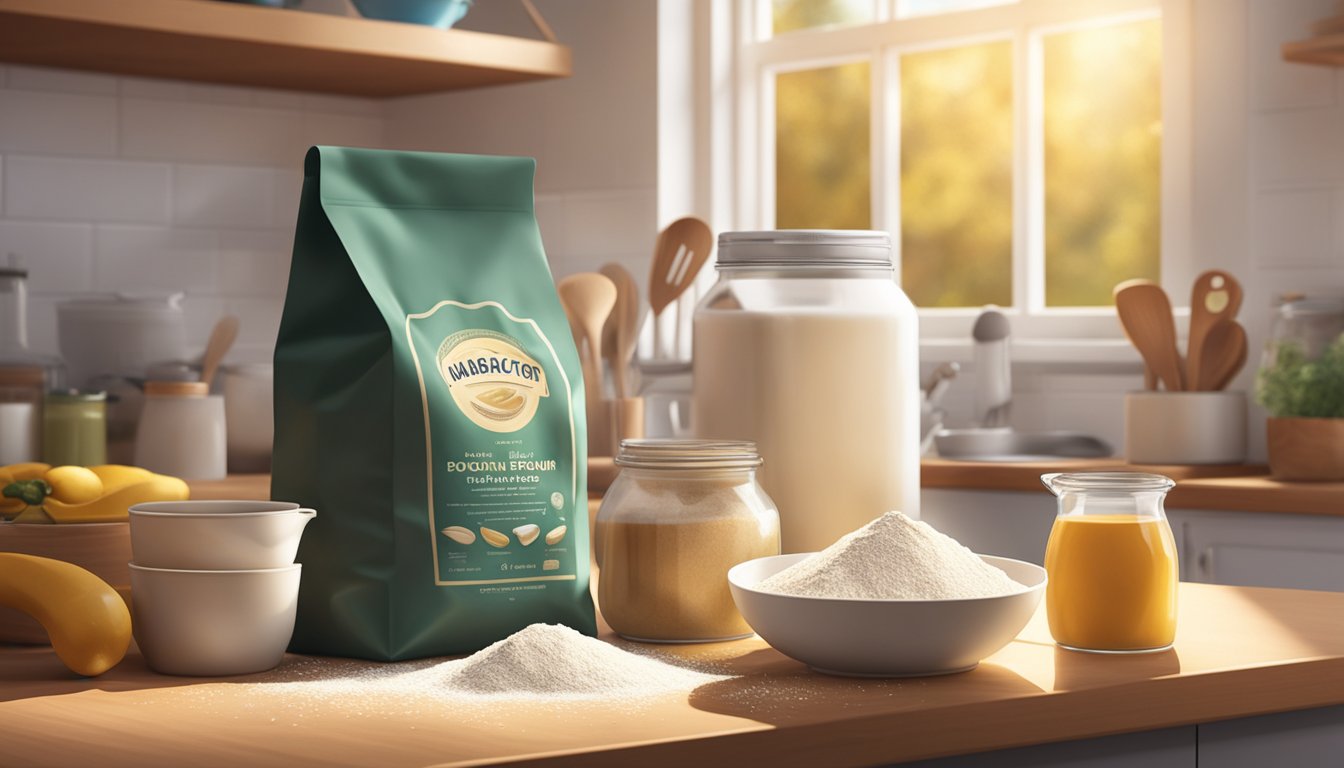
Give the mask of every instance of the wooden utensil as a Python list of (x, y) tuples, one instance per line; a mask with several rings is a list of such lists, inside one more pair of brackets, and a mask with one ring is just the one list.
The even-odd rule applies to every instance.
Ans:
[(201, 380), (209, 388), (220, 364), (236, 340), (240, 324), (238, 317), (231, 315), (225, 315), (218, 320), (211, 332), (204, 355), (202, 369)]
[(596, 455), (610, 455), (607, 409), (604, 404), (601, 363), (603, 327), (616, 303), (617, 289), (610, 279), (598, 273), (581, 273), (561, 279), (556, 287), (579, 347), (585, 387), (585, 401), (589, 427), (589, 452)]
[(1177, 346), (1176, 331), (1169, 298), (1161, 287), (1147, 280), (1131, 280), (1118, 284), (1114, 290), (1116, 309), (1126, 335), (1138, 350), (1146, 363), (1170, 391), (1181, 391), (1185, 388), (1182, 363)]
[(1222, 319), (1215, 323), (1204, 337), (1199, 375), (1195, 389), (1207, 391), (1216, 391), (1225, 388), (1246, 363), (1248, 343), (1244, 327), (1233, 320)]
[(603, 350), (612, 372), (615, 393), (618, 398), (627, 398), (631, 396), (626, 376), (637, 345), (641, 306), (638, 286), (632, 274), (623, 266), (613, 262), (602, 266), (600, 272), (615, 284), (617, 292), (616, 304), (603, 329)]
[[(695, 217), (686, 217), (673, 222), (658, 235), (649, 282), (649, 293), (654, 325), (654, 357), (662, 354), (662, 341), (658, 319), (663, 310), (672, 303), (690, 286), (708, 258), (713, 245), (713, 233), (707, 223)], [(678, 330), (682, 320), (678, 317)]]
[(1218, 270), (1210, 270), (1202, 273), (1194, 281), (1191, 298), (1191, 312), (1187, 350), (1186, 381), (1194, 388), (1199, 381), (1211, 381), (1216, 380), (1201, 373), (1206, 336), (1219, 320), (1234, 320), (1242, 304), (1243, 294), (1240, 284), (1231, 274)]

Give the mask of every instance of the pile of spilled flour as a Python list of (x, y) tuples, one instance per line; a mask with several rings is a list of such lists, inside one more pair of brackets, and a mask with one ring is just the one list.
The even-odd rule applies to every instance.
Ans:
[(670, 664), (653, 658), (632, 653), (564, 626), (535, 623), (467, 657), (406, 672), (379, 668), (364, 669), (357, 674), (325, 679), (273, 684), (286, 692), (315, 695), (371, 694), (442, 699), (496, 699), (529, 700), (634, 698), (689, 691), (703, 684), (726, 678)]
[(755, 587), (760, 591), (796, 596), (831, 598), (917, 600), (978, 598), (1004, 595), (1022, 591), (1026, 588), (955, 540), (921, 521), (914, 520), (899, 512), (889, 512), (861, 528), (846, 535), (826, 549), (763, 580)]

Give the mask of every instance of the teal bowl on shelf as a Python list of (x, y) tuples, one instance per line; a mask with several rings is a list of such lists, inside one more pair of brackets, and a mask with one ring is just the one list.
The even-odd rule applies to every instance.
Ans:
[(418, 24), (448, 29), (464, 17), (472, 5), (473, 0), (351, 0), (354, 6), (363, 17), (379, 20)]

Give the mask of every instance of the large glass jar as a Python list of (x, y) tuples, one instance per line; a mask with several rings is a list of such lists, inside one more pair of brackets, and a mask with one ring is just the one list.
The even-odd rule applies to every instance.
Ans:
[(44, 462), (53, 465), (69, 465), (92, 466), (106, 463), (106, 394), (102, 392), (82, 392), (70, 390), (46, 394), (44, 405), (42, 450)]
[(889, 510), (919, 517), (919, 433), (921, 392), (918, 377), (918, 323), (914, 307), (895, 282), (889, 234), (883, 232), (849, 231), (724, 232), (719, 239), (717, 283), (698, 305), (694, 318), (692, 427), (697, 437), (756, 441), (764, 462), (760, 482), (779, 507), (784, 552), (818, 551)]
[(1178, 562), (1174, 538), (1164, 512), (1164, 498), (1175, 482), (1165, 476), (1145, 473), (1058, 473), (1041, 476), (1044, 483), (1058, 498), (1058, 514), (1048, 540), (1045, 561), (1048, 577), (1046, 597), (1048, 622), (1057, 644), (1073, 650), (1134, 653), (1164, 650), (1172, 644), (1176, 629)]
[(617, 633), (631, 640), (654, 642), (703, 642), (734, 639), (752, 634), (735, 607), (727, 580), (727, 570), (744, 561), (779, 553), (779, 519), (775, 506), (755, 480), (761, 460), (752, 443), (649, 439), (622, 441), (615, 463), (621, 470), (604, 497), (595, 524), (595, 553), (599, 569), (598, 594), (602, 615)]

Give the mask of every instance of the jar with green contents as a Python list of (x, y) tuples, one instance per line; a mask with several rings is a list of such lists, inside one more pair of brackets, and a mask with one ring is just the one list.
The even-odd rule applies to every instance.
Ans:
[(43, 460), (52, 465), (75, 465), (88, 466), (106, 463), (106, 392), (81, 392), (70, 390), (46, 394), (43, 418)]

